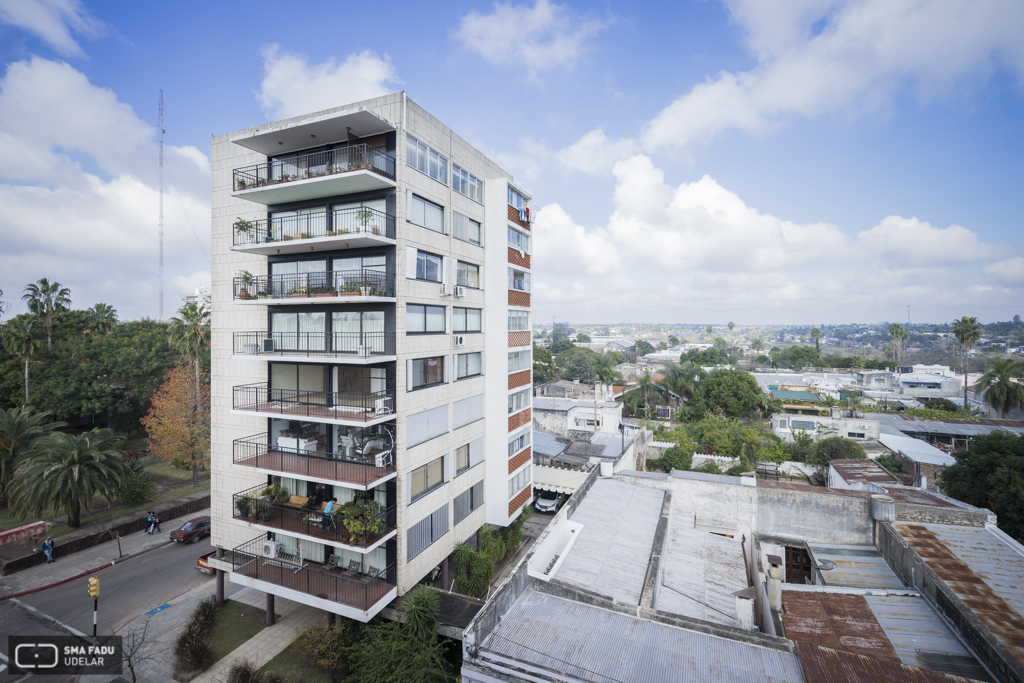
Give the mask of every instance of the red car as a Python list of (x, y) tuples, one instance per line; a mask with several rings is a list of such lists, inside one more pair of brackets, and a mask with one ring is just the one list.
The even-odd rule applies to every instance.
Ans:
[(210, 535), (211, 529), (211, 518), (207, 516), (192, 519), (188, 521), (179, 528), (170, 533), (170, 539), (175, 542), (182, 543), (194, 543), (199, 541), (202, 537)]
[(205, 574), (213, 574), (215, 570), (210, 567), (207, 560), (215, 555), (217, 551), (212, 551), (203, 555), (198, 558), (196, 568), (201, 572)]

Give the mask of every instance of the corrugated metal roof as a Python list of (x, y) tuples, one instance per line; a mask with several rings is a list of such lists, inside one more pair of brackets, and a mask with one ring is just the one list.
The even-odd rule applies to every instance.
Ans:
[(584, 525), (577, 540), (557, 571), (557, 578), (610, 597), (620, 603), (634, 605), (639, 604), (657, 525), (660, 518), (664, 495), (663, 491), (615, 480), (598, 478), (573, 514), (571, 520)]
[(653, 607), (660, 610), (731, 626), (738, 626), (734, 593), (745, 588), (748, 584), (741, 544), (738, 538), (731, 539), (711, 533), (685, 528), (688, 520), (673, 513), (672, 522), (662, 558), (662, 578)]
[(533, 488), (560, 493), (572, 494), (586, 479), (589, 472), (538, 465), (534, 465), (533, 470)]
[(799, 660), (795, 655), (780, 651), (700, 633), (527, 590), (517, 600), (502, 617), (500, 624), (482, 643), (483, 650), (556, 671), (563, 676), (598, 683), (681, 683), (750, 681), (775, 682), (804, 680)]
[(860, 655), (800, 641), (797, 646), (803, 673), (807, 683), (862, 683), (866, 681), (886, 681), (902, 683), (971, 683), (971, 679), (921, 668), (912, 667), (890, 659), (880, 659), (865, 655)]
[(771, 393), (774, 398), (784, 400), (798, 400), (815, 401), (819, 400), (818, 394), (811, 392), (804, 392), (780, 390), (773, 390)]
[(890, 473), (875, 462), (869, 459), (841, 459), (831, 461), (831, 465), (843, 478), (847, 482), (897, 483), (897, 479)]
[(878, 658), (897, 659), (896, 652), (868, 605), (863, 595), (793, 591), (782, 591), (783, 612), (781, 616), (787, 637), (795, 641), (806, 642)]
[(808, 544), (813, 559), (819, 562), (825, 560), (831, 561), (836, 565), (834, 569), (820, 571), (827, 586), (839, 586), (878, 589), (904, 589), (904, 585), (892, 571), (888, 564), (876, 549), (872, 546), (829, 544), (816, 544)]
[(1001, 430), (1020, 435), (1024, 434), (1024, 422), (1020, 421), (991, 419), (987, 418), (974, 420), (949, 419), (943, 420), (897, 415), (885, 413), (864, 413), (864, 417), (871, 419), (877, 419), (881, 425), (887, 425), (897, 429), (902, 433), (921, 433), (973, 437), (984, 435), (992, 432)]
[(1024, 570), (1024, 556), (986, 528), (932, 524), (898, 523), (893, 526), (907, 543), (954, 592), (975, 615), (1007, 648), (1018, 661), (1024, 664)]
[(558, 455), (563, 452), (567, 445), (562, 443), (558, 442), (554, 436), (540, 431), (534, 430), (533, 435), (533, 449), (534, 453), (551, 457)]
[(902, 435), (898, 436), (887, 433), (881, 433), (879, 439), (886, 447), (910, 459), (915, 462), (946, 466), (951, 466), (956, 462), (953, 457), (941, 450), (923, 441)]

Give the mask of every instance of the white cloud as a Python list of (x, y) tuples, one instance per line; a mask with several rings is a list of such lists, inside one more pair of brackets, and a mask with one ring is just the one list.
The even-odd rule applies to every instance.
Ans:
[(984, 268), (985, 273), (995, 279), (1003, 283), (1010, 285), (1024, 285), (1024, 257), (1016, 257), (996, 262)]
[[(92, 85), (83, 74), (66, 64), (36, 57), (9, 65), (0, 83), (0, 204), (5, 208), (0, 217), (0, 286), (15, 302), (25, 284), (45, 276), (71, 287), (75, 307), (87, 307), (100, 300), (115, 305), (122, 319), (157, 315), (157, 180), (155, 132), (110, 90)], [(165, 145), (166, 157), (181, 195), (180, 202), (168, 177), (165, 200), (165, 295), (165, 315), (177, 309), (179, 292), (172, 288), (178, 275), (207, 267), (185, 214), (186, 209), (205, 250), (209, 254), (209, 159), (197, 149)]]
[(942, 230), (916, 218), (904, 218), (897, 216), (889, 216), (881, 221), (878, 225), (858, 235), (858, 241), (867, 259), (876, 259), (901, 263), (907, 266), (926, 266), (934, 264), (949, 264), (971, 262), (993, 258), (999, 253), (994, 245), (980, 243), (976, 234), (962, 226), (952, 225)]
[(387, 94), (393, 90), (393, 86), (401, 83), (388, 55), (381, 57), (369, 50), (350, 55), (340, 64), (333, 59), (317, 64), (310, 64), (305, 56), (280, 51), (277, 44), (263, 46), (264, 76), (256, 99), (269, 119), (281, 119), (326, 109)]
[(493, 12), (487, 15), (472, 11), (463, 17), (454, 35), (468, 49), (479, 54), (486, 62), (497, 65), (524, 68), (532, 80), (542, 71), (554, 70), (571, 71), (589, 47), (589, 42), (606, 26), (602, 22), (573, 16), (567, 5), (553, 4), (547, 0), (535, 0), (534, 6), (495, 3)]
[[(725, 0), (733, 20), (744, 32), (757, 64), (752, 70), (738, 73), (722, 72), (676, 99), (650, 122), (641, 138), (645, 149), (675, 148), (706, 139), (731, 127), (753, 134), (762, 134), (792, 118), (885, 111), (897, 89), (910, 88), (922, 102), (979, 87), (998, 69), (1004, 68), (1020, 79), (1024, 72), (1024, 5), (1017, 0), (992, 0), (988, 2), (920, 2), (916, 0), (807, 0), (796, 3), (765, 3), (761, 0)], [(820, 32), (812, 32), (823, 22)]]
[(558, 153), (558, 159), (564, 167), (590, 174), (601, 174), (609, 172), (616, 161), (629, 155), (636, 151), (636, 143), (630, 139), (610, 140), (601, 128), (590, 131), (576, 142)]
[(72, 36), (72, 32), (87, 37), (95, 37), (104, 27), (103, 23), (89, 15), (78, 0), (0, 0), (0, 23), (12, 25), (33, 33), (47, 43), (61, 55), (76, 57), (85, 57), (84, 52)]

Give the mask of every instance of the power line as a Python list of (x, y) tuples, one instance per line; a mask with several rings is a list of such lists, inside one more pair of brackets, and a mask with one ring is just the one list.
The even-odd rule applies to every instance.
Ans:
[(553, 660), (609, 680), (618, 683), (625, 683), (624, 681), (586, 668), (560, 659), (549, 654), (529, 647), (505, 637), (492, 631), (487, 631), (488, 634), (502, 639), (512, 644), (543, 656)]
[(733, 619), (733, 615), (724, 612), (694, 597), (682, 592), (668, 584), (663, 582), (662, 585), (676, 593), (684, 597), (694, 601), (702, 605), (707, 608), (719, 613), (728, 618)]
[(195, 231), (182, 199), (175, 182), (173, 172), (170, 167), (168, 162), (167, 168), (171, 178), (175, 193), (181, 204), (187, 220), (196, 239), (201, 252), (210, 265), (210, 260), (205, 251), (196, 231)]
[(159, 245), (159, 320), (164, 320), (163, 273), (164, 269), (163, 256), (163, 178), (164, 158), (163, 137), (165, 132), (163, 127), (164, 119), (163, 93), (161, 88), (159, 96), (159, 106), (158, 125), (160, 133), (159, 142), (159, 221), (158, 225)]

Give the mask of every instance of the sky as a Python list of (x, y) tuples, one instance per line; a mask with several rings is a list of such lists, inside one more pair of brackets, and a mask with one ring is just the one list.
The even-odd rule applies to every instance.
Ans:
[(77, 0), (0, 0), (0, 289), (12, 315), (24, 311), (23, 286), (45, 276), (71, 288), (74, 308), (110, 303), (124, 320), (158, 316), (158, 93), (163, 88), (165, 107), (165, 317), (175, 314), (180, 296), (210, 282), (210, 136), (401, 90), (494, 160), (533, 194), (536, 216), (533, 277), (535, 324), (554, 319), (579, 323), (828, 324), (908, 320), (932, 324), (971, 314), (986, 323), (1020, 314), (1024, 280), (1024, 4), (1017, 0), (713, 0), (654, 3), (527, 0), (521, 3), (337, 3), (81, 2)]

